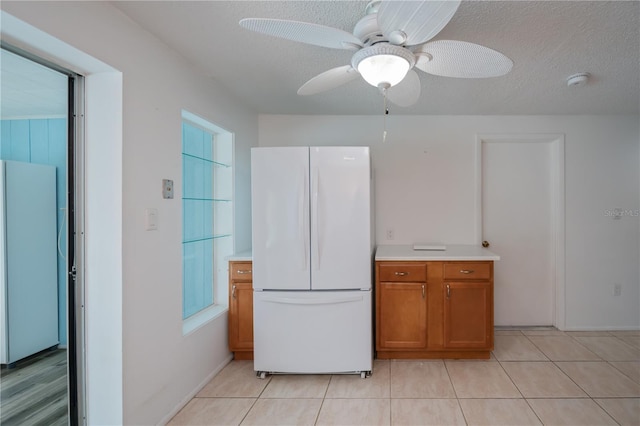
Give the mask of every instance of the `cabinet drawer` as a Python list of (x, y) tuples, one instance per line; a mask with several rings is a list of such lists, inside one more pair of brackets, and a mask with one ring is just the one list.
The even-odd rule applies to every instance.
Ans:
[(243, 280), (252, 281), (252, 262), (231, 262), (229, 265), (230, 271), (230, 275), (232, 280)]
[(382, 282), (424, 282), (427, 278), (427, 265), (423, 263), (397, 263), (393, 263), (383, 264), (379, 265), (379, 281)]
[(488, 262), (466, 263), (460, 262), (461, 263), (444, 263), (444, 280), (461, 280), (468, 279), (472, 280), (483, 279), (491, 279), (491, 268), (492, 264)]

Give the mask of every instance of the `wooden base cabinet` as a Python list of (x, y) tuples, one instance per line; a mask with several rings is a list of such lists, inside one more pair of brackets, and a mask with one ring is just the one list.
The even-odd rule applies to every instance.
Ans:
[(234, 359), (253, 359), (253, 300), (252, 277), (252, 262), (248, 261), (229, 261), (229, 313), (228, 322), (229, 348), (234, 354)]
[(493, 261), (462, 262), (458, 261), (376, 261), (376, 345), (377, 357), (382, 359), (459, 358), (473, 358), (488, 359), (493, 348)]

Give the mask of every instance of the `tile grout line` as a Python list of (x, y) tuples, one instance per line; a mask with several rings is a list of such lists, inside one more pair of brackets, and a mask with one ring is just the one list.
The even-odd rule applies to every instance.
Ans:
[(447, 375), (455, 396), (455, 398), (458, 408), (462, 414), (464, 420), (466, 425), (470, 424), (461, 405), (460, 398), (459, 398), (454, 384), (450, 374), (446, 360), (443, 360), (444, 366), (447, 373)]
[[(560, 367), (557, 363), (560, 362), (603, 362), (610, 363), (599, 355), (592, 351), (588, 348), (580, 343), (574, 336), (564, 333), (568, 336), (579, 345), (583, 347), (588, 351), (592, 353), (600, 359), (599, 361), (595, 360), (591, 361), (559, 361), (553, 360), (546, 355), (552, 363), (558, 370), (581, 390), (586, 396), (586, 398), (565, 398), (568, 399), (588, 399), (594, 403), (598, 407), (612, 420), (617, 424), (619, 424), (607, 410), (603, 407), (581, 386)], [(544, 353), (534, 342), (529, 339), (533, 345), (537, 347), (540, 351)], [(551, 398), (554, 399), (563, 399), (561, 398)]]
[[(572, 362), (576, 363), (585, 362), (590, 362), (605, 363), (618, 372), (629, 379), (636, 384), (640, 384), (640, 382), (636, 381), (612, 364), (612, 362), (587, 346), (577, 338), (580, 337), (588, 338), (593, 337), (613, 337), (617, 341), (625, 346), (630, 347), (635, 350), (634, 348), (618, 336), (615, 335), (611, 332), (605, 330), (606, 335), (595, 335), (595, 336), (566, 333), (574, 342), (597, 357), (597, 360), (552, 360), (553, 364), (570, 380), (582, 391), (588, 396), (580, 399), (589, 399), (609, 417), (614, 423), (619, 424), (612, 414), (601, 404), (598, 401), (598, 397), (590, 394), (582, 387), (561, 368), (557, 363), (564, 362)], [(624, 399), (629, 398), (624, 396), (614, 396), (610, 397), (600, 397), (599, 399)], [(637, 397), (629, 397), (632, 398), (639, 398)]]
[[(534, 345), (537, 349), (543, 353), (554, 366), (556, 368), (567, 378), (579, 388), (588, 397), (586, 398), (591, 398), (588, 392), (584, 389), (569, 376), (556, 362), (564, 362), (562, 361), (558, 361), (553, 359), (548, 355), (530, 339), (526, 336), (530, 343)], [(580, 362), (578, 361), (563, 361), (566, 362)]]
[(321, 400), (320, 406), (317, 413), (313, 424), (317, 425), (319, 420), (320, 414), (324, 405), (328, 391), (329, 388), (334, 377), (334, 375), (330, 375), (330, 377), (325, 390), (323, 396)]
[[(508, 373), (502, 364), (502, 361), (500, 360), (496, 357), (496, 360), (502, 369), (502, 370), (509, 379), (515, 388), (517, 389), (525, 403), (540, 422), (543, 426), (545, 424), (544, 423), (538, 414), (535, 410), (531, 405), (529, 401), (524, 395), (513, 379)], [(519, 362), (527, 362), (525, 361), (516, 361)], [(547, 356), (541, 351), (545, 357)]]
[[(258, 395), (253, 402), (238, 424), (238, 426), (242, 425), (243, 421), (244, 422), (248, 415), (254, 407), (268, 386), (271, 382), (273, 376), (269, 376), (269, 380), (258, 394)], [(261, 380), (263, 379), (258, 379)]]
[[(624, 372), (611, 363), (614, 362), (640, 362), (640, 356), (639, 356), (634, 360), (629, 361), (619, 360), (605, 360), (609, 365), (629, 379), (636, 383), (640, 384), (640, 380), (635, 380)], [(640, 349), (630, 344), (629, 344), (618, 336), (616, 336), (610, 333), (612, 337), (616, 338), (618, 341), (632, 349), (634, 351), (640, 353)]]
[[(609, 413), (609, 411), (596, 400), (594, 399), (592, 399), (594, 403), (604, 411), (613, 421), (619, 425), (621, 424), (615, 419), (613, 415)], [(610, 399), (608, 398), (600, 398), (603, 399)], [(618, 399), (616, 398), (610, 398), (613, 399)]]
[[(391, 391), (391, 384), (392, 380), (391, 373), (391, 361), (389, 360), (385, 360), (387, 365), (388, 365), (388, 378), (389, 376), (388, 384), (388, 388), (389, 410), (389, 425), (391, 425), (392, 411), (391, 402), (392, 398)], [(376, 354), (376, 350), (374, 348), (374, 358), (373, 362), (375, 365), (376, 357), (375, 359)], [(373, 372), (374, 370), (372, 365), (372, 367), (372, 375), (373, 377)], [(375, 335), (374, 337), (374, 346), (375, 344)]]
[[(564, 334), (570, 337), (575, 341), (575, 343), (581, 346), (586, 350), (598, 358), (598, 360), (552, 360), (558, 369), (564, 372), (556, 363), (559, 362), (605, 362), (615, 370), (631, 380), (632, 382), (640, 384), (640, 383), (612, 364), (612, 362), (629, 362), (640, 361), (640, 360), (626, 361), (616, 361), (608, 360), (589, 348), (577, 339), (577, 337), (612, 337), (621, 343), (635, 350), (635, 348), (627, 343), (619, 337), (608, 331), (604, 332), (608, 334), (604, 336), (586, 336), (574, 335), (567, 333)], [(585, 390), (578, 386), (582, 390), (591, 398), (593, 399)], [(622, 397), (613, 397), (616, 398), (624, 398)], [(566, 373), (565, 374), (573, 381)]]
[[(518, 335), (527, 337), (526, 341), (530, 344), (544, 356), (545, 360), (530, 360), (525, 359), (517, 360), (506, 359), (502, 360), (495, 356), (495, 349), (490, 352), (494, 361), (498, 362), (500, 367), (520, 394), (520, 398), (492, 398), (488, 396), (477, 398), (468, 398), (471, 399), (486, 400), (495, 399), (511, 400), (524, 399), (527, 407), (531, 410), (538, 420), (542, 423), (541, 418), (533, 408), (532, 402), (536, 399), (552, 401), (571, 400), (590, 400), (595, 403), (594, 407), (605, 413), (608, 418), (615, 422), (618, 422), (607, 410), (604, 405), (600, 403), (596, 400), (597, 396), (592, 396), (559, 366), (565, 363), (577, 363), (586, 362), (608, 364), (616, 372), (631, 380), (633, 383), (640, 384), (640, 381), (635, 380), (613, 365), (611, 361), (601, 356), (599, 352), (595, 352), (577, 339), (580, 337), (604, 337), (602, 336), (576, 336), (566, 333), (560, 334), (547, 334), (546, 337), (569, 336), (572, 339), (566, 340), (578, 345), (594, 355), (597, 359), (590, 360), (588, 359), (583, 360), (563, 359), (553, 360), (533, 342), (532, 338), (545, 337), (544, 335), (535, 334), (530, 336), (519, 331)], [(543, 396), (545, 392), (541, 393), (542, 396), (538, 397), (526, 398), (521, 390), (516, 383), (513, 377), (511, 377), (504, 366), (508, 364), (523, 364), (528, 362), (549, 362), (556, 369), (560, 371), (559, 375), (556, 373), (557, 378), (563, 377), (568, 378), (571, 383), (584, 394), (584, 396), (570, 397), (572, 396), (562, 397)], [(381, 400), (387, 400), (389, 405), (388, 419), (389, 425), (393, 424), (394, 413), (392, 405), (394, 399), (403, 399), (401, 398), (393, 398), (392, 390), (393, 390), (392, 360), (388, 360), (386, 366), (389, 377), (389, 381), (385, 384), (389, 392), (388, 397), (382, 397)], [(458, 394), (452, 378), (447, 360), (443, 358), (442, 362), (454, 394), (453, 398), (446, 398), (447, 399), (456, 399), (457, 406), (465, 424), (469, 424), (467, 417), (461, 406), (461, 399)], [(336, 383), (337, 377), (331, 374), (321, 399), (320, 406), (315, 416), (315, 421), (311, 424), (318, 425), (321, 412), (327, 399), (329, 389), (331, 385)], [(267, 382), (262, 388), (240, 420), (240, 424), (248, 419), (249, 414), (256, 406), (257, 401), (265, 394), (267, 389), (271, 384), (272, 377), (270, 377)], [(604, 396), (598, 398), (603, 401), (614, 399), (619, 400), (626, 399), (638, 399), (638, 396), (614, 396), (610, 397)], [(615, 341), (624, 344), (624, 347), (631, 347), (635, 352), (637, 349), (617, 336), (605, 336), (608, 337), (615, 337)], [(379, 399), (374, 397), (349, 398), (345, 396), (343, 399)], [(415, 398), (428, 400), (441, 399), (445, 398), (433, 397), (428, 398)], [(219, 399), (215, 397), (203, 397), (206, 398)], [(601, 348), (600, 343), (595, 348)], [(591, 341), (586, 342), (591, 345)], [(559, 355), (564, 355), (560, 351)], [(598, 387), (596, 391), (600, 391)]]

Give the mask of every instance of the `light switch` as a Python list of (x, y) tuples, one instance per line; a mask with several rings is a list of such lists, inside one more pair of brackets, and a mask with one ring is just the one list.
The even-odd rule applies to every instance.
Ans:
[(153, 208), (148, 208), (145, 210), (146, 218), (146, 229), (147, 231), (156, 230), (158, 229), (158, 216), (157, 209)]

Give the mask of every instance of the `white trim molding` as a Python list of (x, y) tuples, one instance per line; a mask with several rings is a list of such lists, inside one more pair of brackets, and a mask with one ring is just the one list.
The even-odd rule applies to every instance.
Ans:
[(0, 11), (2, 41), (85, 77), (85, 105), (83, 158), (75, 159), (84, 174), (75, 176), (85, 189), (83, 206), (76, 206), (84, 220), (84, 253), (80, 253), (85, 264), (77, 266), (86, 272), (82, 284), (85, 326), (83, 333), (85, 345), (85, 395), (78, 395), (80, 405), (86, 405), (84, 423), (89, 424), (123, 424), (123, 339), (122, 296), (123, 287), (122, 252), (122, 216), (123, 76), (120, 71), (4, 11)]

